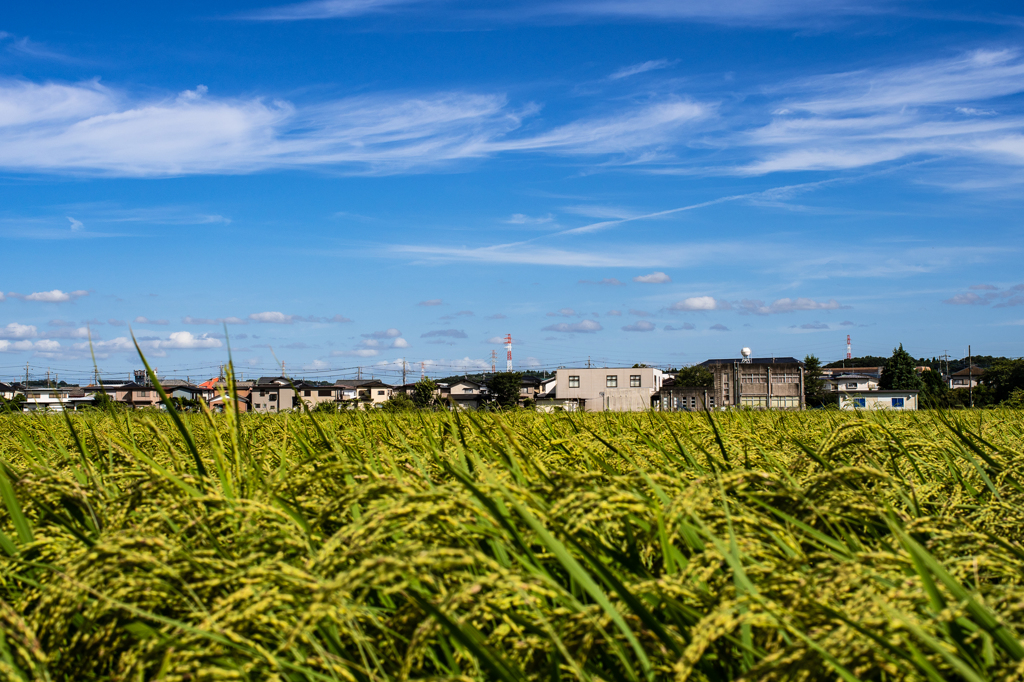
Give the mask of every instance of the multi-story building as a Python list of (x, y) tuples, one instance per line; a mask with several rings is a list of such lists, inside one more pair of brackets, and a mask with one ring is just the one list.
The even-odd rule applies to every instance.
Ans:
[(659, 369), (647, 367), (637, 368), (561, 368), (556, 370), (555, 399), (560, 402), (571, 405), (577, 409), (591, 412), (604, 411), (643, 411), (651, 408), (651, 396), (661, 389), (664, 373)]
[(708, 360), (700, 364), (710, 370), (714, 376), (714, 387), (710, 397), (717, 408), (740, 407), (771, 409), (799, 410), (804, 408), (804, 363), (792, 357), (751, 358), (748, 349), (744, 349), (744, 357), (738, 358)]

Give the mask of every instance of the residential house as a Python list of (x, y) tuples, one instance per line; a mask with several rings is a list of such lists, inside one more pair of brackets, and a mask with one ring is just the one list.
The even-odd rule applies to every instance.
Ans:
[(918, 390), (889, 390), (849, 391), (839, 390), (838, 395), (838, 406), (844, 410), (875, 410), (882, 409), (902, 411), (910, 411), (917, 410), (919, 405)]
[(563, 410), (566, 404), (573, 404), (583, 411), (642, 411), (650, 409), (652, 396), (661, 389), (664, 373), (660, 369), (644, 367), (640, 368), (563, 368), (556, 370), (555, 398), (563, 403)]
[(252, 387), (250, 398), (252, 412), (263, 413), (274, 413), (294, 409), (300, 407), (298, 392), (306, 388), (301, 382), (285, 377), (260, 377)]
[(826, 389), (833, 392), (838, 391), (850, 392), (851, 391), (873, 391), (878, 389), (878, 379), (872, 376), (855, 373), (850, 374), (834, 375), (825, 382)]
[(15, 385), (0, 382), (0, 397), (7, 400), (12, 400), (15, 396), (21, 392), (17, 389)]
[(746, 356), (741, 358), (708, 360), (700, 364), (710, 370), (714, 377), (713, 393), (709, 397), (717, 408), (742, 407), (758, 409), (774, 409), (799, 410), (804, 408), (804, 363), (792, 357), (753, 358)]
[(87, 394), (80, 386), (65, 386), (63, 387), (27, 387), (23, 389), (25, 400), (21, 408), (27, 412), (39, 410), (46, 410), (58, 412), (66, 410), (76, 410), (84, 406), (90, 406), (94, 404), (94, 396)]
[(948, 379), (950, 389), (961, 389), (978, 387), (985, 372), (985, 370), (972, 365), (951, 374)]

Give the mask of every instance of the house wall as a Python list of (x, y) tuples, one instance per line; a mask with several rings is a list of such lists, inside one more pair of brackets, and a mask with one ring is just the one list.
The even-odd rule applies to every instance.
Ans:
[(258, 386), (254, 387), (251, 395), (252, 411), (260, 413), (275, 413), (293, 409), (298, 406), (294, 391), (291, 387), (276, 386)]
[[(580, 368), (578, 369), (557, 369), (556, 374), (556, 400), (582, 399), (586, 401), (584, 407), (585, 411), (643, 411), (651, 408), (651, 395), (660, 389), (664, 376), (661, 370), (653, 368)], [(580, 386), (570, 386), (570, 377), (578, 377)], [(631, 377), (639, 377), (639, 386), (631, 386)], [(608, 377), (615, 377), (615, 386), (608, 386)]]
[[(911, 411), (919, 409), (917, 392), (883, 391), (873, 391), (871, 392), (840, 392), (838, 398), (840, 408), (844, 410), (868, 410), (887, 409), (899, 411)], [(893, 398), (903, 400), (903, 406), (893, 406)]]

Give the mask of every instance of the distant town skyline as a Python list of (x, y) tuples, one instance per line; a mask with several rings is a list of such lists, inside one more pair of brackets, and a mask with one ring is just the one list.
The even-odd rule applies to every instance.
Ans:
[(516, 369), (594, 364), (684, 366), (752, 347), (754, 354), (840, 359), (852, 334), (854, 355), (889, 355), (900, 342), (915, 356), (1023, 355), (1024, 12), (1011, 3), (823, 2), (518, 1), (319, 0), (297, 3), (251, 2), (11, 6), (0, 28), (0, 380), (44, 372), (87, 379), (95, 360), (104, 373), (123, 375), (140, 366), (130, 332), (160, 371), (202, 380), (227, 359), (227, 329), (235, 365), (249, 376), (269, 374), (283, 362), (296, 375), (394, 372), (407, 362), (409, 376), (490, 370), (492, 349), (504, 368), (503, 336), (512, 334)]

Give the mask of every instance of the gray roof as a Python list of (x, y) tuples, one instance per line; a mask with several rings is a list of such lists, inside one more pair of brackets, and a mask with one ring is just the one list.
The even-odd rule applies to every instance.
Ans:
[(793, 357), (767, 357), (763, 358), (750, 358), (748, 361), (742, 358), (710, 359), (698, 364), (701, 366), (716, 365), (725, 364), (731, 364), (735, 363), (742, 364), (767, 365), (780, 364), (797, 364), (803, 366), (803, 362)]

